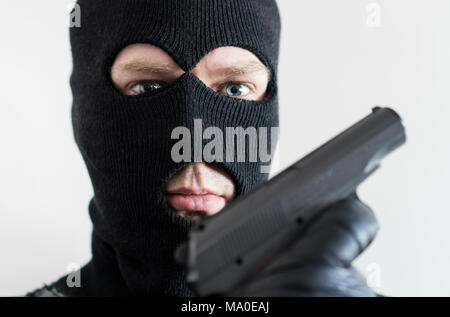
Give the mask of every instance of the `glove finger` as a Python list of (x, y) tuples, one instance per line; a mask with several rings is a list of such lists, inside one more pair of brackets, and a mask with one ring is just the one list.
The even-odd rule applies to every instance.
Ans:
[(300, 267), (290, 270), (279, 271), (273, 274), (265, 274), (259, 276), (251, 282), (234, 291), (228, 296), (245, 297), (276, 297), (280, 296), (287, 297), (344, 297), (369, 297), (376, 296), (376, 293), (368, 286), (365, 278), (356, 270), (352, 267), (347, 268), (318, 265), (311, 265), (304, 267)]
[(378, 224), (374, 214), (370, 208), (359, 200), (355, 193), (353, 195), (326, 208), (321, 214), (290, 247), (287, 251), (282, 253), (267, 269), (273, 272), (275, 270), (285, 270), (291, 267), (297, 267), (303, 263), (308, 264), (312, 262), (320, 264), (326, 263), (335, 266), (349, 266), (355, 258), (365, 250), (374, 238), (378, 230)]

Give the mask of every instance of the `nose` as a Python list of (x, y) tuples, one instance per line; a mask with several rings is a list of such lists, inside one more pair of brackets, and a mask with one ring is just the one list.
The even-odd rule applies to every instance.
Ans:
[(188, 164), (181, 172), (179, 176), (185, 186), (191, 189), (194, 193), (198, 193), (202, 192), (203, 186), (203, 178), (207, 169), (206, 163), (202, 162), (194, 162)]

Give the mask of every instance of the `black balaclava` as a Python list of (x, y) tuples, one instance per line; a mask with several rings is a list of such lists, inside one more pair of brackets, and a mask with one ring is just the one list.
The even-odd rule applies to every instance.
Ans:
[[(168, 179), (188, 163), (175, 163), (171, 158), (171, 148), (178, 140), (171, 140), (171, 132), (176, 127), (187, 127), (193, 132), (193, 119), (202, 119), (203, 128), (218, 127), (225, 131), (225, 127), (278, 127), (278, 111), (276, 77), (279, 44), (280, 20), (275, 0), (79, 0), (82, 27), (71, 27), (70, 34), (73, 58), (73, 72), (71, 78), (73, 97), (72, 117), (75, 139), (85, 161), (94, 188), (94, 196), (89, 205), (90, 216), (93, 223), (92, 248), (93, 258), (81, 271), (81, 288), (74, 288), (71, 293), (88, 296), (128, 296), (165, 295), (192, 296), (185, 282), (184, 269), (173, 260), (174, 248), (185, 239), (194, 221), (180, 217), (168, 204), (164, 194), (164, 187)], [(190, 72), (203, 57), (214, 49), (225, 46), (241, 47), (255, 53), (272, 73), (265, 100), (260, 102), (230, 98), (213, 91)], [(121, 49), (133, 43), (146, 43), (155, 45), (165, 50), (186, 73), (172, 83), (151, 94), (132, 96), (124, 95), (114, 87), (110, 77), (110, 68)], [(218, 163), (235, 179), (237, 198), (267, 179), (268, 175), (260, 172), (261, 162), (249, 162), (247, 154), (245, 162)]]

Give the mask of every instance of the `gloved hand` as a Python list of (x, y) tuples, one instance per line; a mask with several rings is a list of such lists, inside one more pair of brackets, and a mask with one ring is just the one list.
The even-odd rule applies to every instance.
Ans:
[(284, 296), (324, 296), (328, 297), (343, 296), (352, 296), (367, 297), (376, 295), (368, 286), (364, 277), (357, 272), (352, 266), (352, 261), (365, 250), (374, 238), (378, 230), (378, 225), (375, 217), (371, 209), (360, 201), (355, 193), (349, 197), (330, 206), (306, 229), (304, 234), (285, 251), (260, 271), (249, 281), (226, 296), (256, 296), (261, 297)]

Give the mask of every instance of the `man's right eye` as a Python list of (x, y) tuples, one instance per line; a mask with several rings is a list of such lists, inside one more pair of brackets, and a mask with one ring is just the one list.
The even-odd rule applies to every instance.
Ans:
[(138, 95), (150, 93), (154, 93), (155, 92), (163, 87), (165, 83), (157, 81), (141, 81), (143, 82), (138, 82), (138, 83), (131, 87), (132, 94), (134, 95)]

